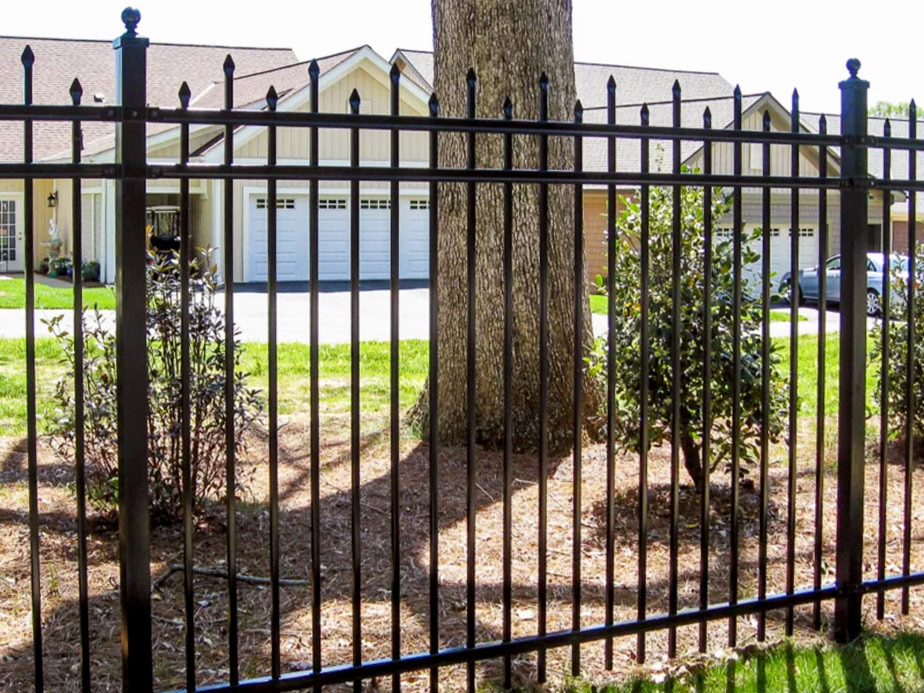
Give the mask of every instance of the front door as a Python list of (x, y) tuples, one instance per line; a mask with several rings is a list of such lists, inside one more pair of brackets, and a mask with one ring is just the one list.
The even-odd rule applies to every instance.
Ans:
[(0, 272), (21, 272), (23, 268), (23, 238), (22, 225), (19, 218), (20, 206), (19, 200), (0, 198)]

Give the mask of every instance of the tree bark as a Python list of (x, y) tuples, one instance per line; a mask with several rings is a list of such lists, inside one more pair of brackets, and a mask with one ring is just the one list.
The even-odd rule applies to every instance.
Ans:
[[(516, 119), (538, 118), (540, 74), (549, 78), (549, 119), (574, 119), (575, 91), (570, 0), (433, 0), (435, 87), (443, 116), (466, 116), (467, 74), (472, 67), (477, 77), (476, 116), (500, 119), (505, 98), (511, 98)], [(439, 424), (441, 441), (451, 445), (465, 442), (467, 430), (467, 185), (446, 183), (439, 188), (439, 293)], [(504, 287), (503, 274), (503, 185), (479, 183), (476, 194), (476, 440), (486, 446), (498, 446), (503, 442)], [(518, 450), (537, 450), (539, 426), (539, 185), (513, 187), (513, 441)], [(566, 450), (572, 441), (574, 317), (574, 187), (549, 185), (548, 370), (549, 450)], [(466, 135), (440, 135), (439, 166), (461, 168), (466, 166)], [(476, 167), (502, 167), (502, 136), (476, 134)], [(515, 136), (512, 161), (515, 168), (538, 168), (538, 137)], [(572, 138), (549, 139), (549, 168), (570, 169), (574, 166)], [(594, 341), (583, 268), (578, 289), (585, 307), (579, 339), (586, 357)], [(600, 385), (584, 375), (585, 414), (597, 413), (602, 399)], [(415, 411), (427, 434), (426, 389)]]

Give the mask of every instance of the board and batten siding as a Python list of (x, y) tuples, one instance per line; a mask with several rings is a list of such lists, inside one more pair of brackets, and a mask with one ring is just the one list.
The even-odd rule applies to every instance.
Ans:
[[(734, 170), (734, 144), (730, 142), (717, 142), (712, 144), (712, 160), (713, 172), (717, 174), (732, 174)], [(743, 143), (742, 148), (742, 174), (760, 176), (763, 167), (762, 144)], [(787, 145), (770, 145), (771, 174), (775, 176), (791, 176), (791, 147)], [(818, 151), (816, 147), (800, 147), (800, 176), (817, 177), (819, 172), (818, 163)], [(742, 122), (742, 129), (746, 131), (763, 131), (763, 109), (758, 109), (746, 116)], [(789, 131), (789, 123), (771, 111), (771, 130), (776, 131)], [(701, 149), (689, 159), (688, 166), (702, 169), (703, 153)], [(829, 161), (828, 172), (829, 177), (838, 174), (835, 164)]]
[[(355, 69), (321, 92), (319, 110), (328, 113), (345, 113), (349, 111), (348, 101), (353, 89), (357, 90), (362, 100), (361, 114), (388, 114), (390, 110), (390, 89), (364, 67), (367, 63), (370, 70), (378, 70), (367, 61), (362, 61)], [(279, 158), (307, 159), (310, 153), (308, 128), (281, 128), (277, 129), (277, 149)], [(319, 160), (349, 161), (349, 130), (325, 128), (319, 132)], [(390, 135), (387, 131), (363, 130), (360, 134), (360, 156), (363, 161), (388, 161), (390, 157)], [(425, 162), (428, 156), (427, 134), (420, 132), (400, 132), (400, 146), (401, 160)], [(264, 132), (245, 143), (236, 150), (235, 156), (244, 159), (265, 159), (267, 155), (268, 134)], [(423, 111), (403, 99), (400, 103), (400, 114), (405, 115), (422, 115)], [(296, 111), (306, 112), (310, 110), (310, 104), (306, 102), (298, 107)]]

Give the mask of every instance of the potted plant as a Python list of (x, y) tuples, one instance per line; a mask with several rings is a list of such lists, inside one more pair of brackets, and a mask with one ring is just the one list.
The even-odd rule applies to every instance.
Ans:
[(99, 282), (100, 278), (100, 263), (97, 261), (83, 261), (81, 275), (84, 282)]
[(51, 260), (50, 259), (48, 275), (50, 277), (59, 277), (70, 276), (70, 272), (72, 271), (72, 264), (70, 258), (66, 257), (59, 257)]

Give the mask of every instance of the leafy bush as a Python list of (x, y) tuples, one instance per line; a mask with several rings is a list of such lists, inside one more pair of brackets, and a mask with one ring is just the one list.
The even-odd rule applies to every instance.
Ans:
[[(703, 406), (705, 343), (704, 196), (702, 187), (682, 187), (681, 198), (680, 407), (680, 444), (686, 469), (698, 489), (703, 481), (702, 442), (704, 425)], [(635, 199), (626, 199), (617, 226), (614, 293), (615, 331), (609, 338), (616, 341), (615, 378), (616, 438), (625, 449), (638, 452), (641, 445), (641, 277), (640, 244), (642, 224), (640, 203)], [(657, 187), (650, 191), (649, 266), (649, 439), (652, 445), (671, 439), (673, 370), (671, 350), (672, 332), (672, 189)], [(712, 469), (730, 461), (732, 442), (733, 324), (733, 239), (715, 238), (713, 244), (711, 320), (712, 360)], [(759, 438), (762, 426), (761, 330), (762, 318), (760, 300), (743, 291), (741, 318), (740, 458), (742, 473), (759, 460)], [(771, 345), (769, 439), (779, 440), (787, 400), (778, 351)], [(751, 245), (761, 236), (758, 230), (741, 238), (743, 266), (759, 261)], [(718, 190), (714, 197), (712, 217), (717, 223), (729, 210)]]
[[(908, 267), (899, 267), (894, 255), (890, 267), (890, 290), (889, 356), (887, 367), (889, 381), (886, 402), (883, 402), (881, 380), (874, 389), (873, 398), (879, 408), (887, 405), (889, 417), (889, 433), (892, 438), (903, 436), (907, 426), (908, 340), (909, 336), (908, 313)], [(924, 297), (920, 288), (924, 285), (924, 246), (917, 244), (914, 266), (915, 296), (912, 326), (914, 336), (912, 384), (915, 392), (912, 425), (915, 436), (924, 435), (924, 350)], [(871, 333), (870, 366), (876, 373), (882, 373), (882, 320), (878, 318)]]
[[(147, 295), (148, 433), (148, 469), (152, 520), (168, 523), (182, 518), (182, 496), (181, 337), (180, 279), (176, 254), (151, 257), (147, 272)], [(207, 250), (194, 260), (189, 313), (191, 474), (195, 512), (199, 513), (207, 502), (225, 497), (225, 373), (224, 316), (216, 305), (216, 268), (210, 264)], [(116, 339), (110, 322), (95, 308), (84, 313), (85, 452), (88, 498), (97, 510), (106, 513), (116, 510), (118, 498), (116, 363)], [(62, 361), (70, 370), (57, 383), (55, 393), (57, 407), (52, 425), (52, 441), (61, 456), (73, 459), (76, 426), (73, 388), (74, 372), (74, 337), (62, 327), (60, 315), (45, 322), (63, 351)], [(260, 418), (262, 403), (256, 391), (245, 386), (246, 374), (240, 370), (240, 350), (235, 348), (234, 431), (243, 433)], [(235, 436), (237, 452), (245, 448), (245, 435)]]

